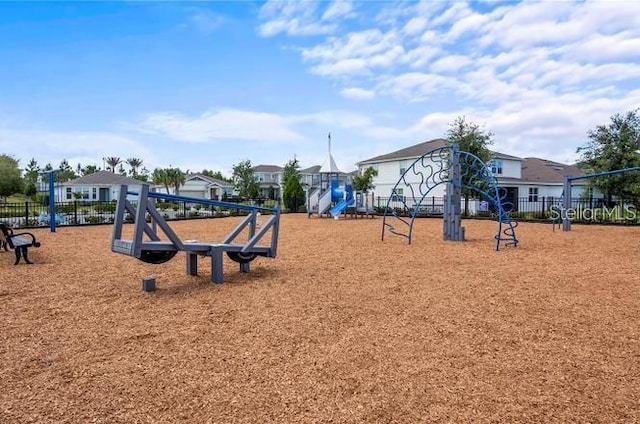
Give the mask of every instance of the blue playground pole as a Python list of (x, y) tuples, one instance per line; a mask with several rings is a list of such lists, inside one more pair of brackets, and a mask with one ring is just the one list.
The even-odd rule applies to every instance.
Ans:
[(55, 170), (47, 171), (49, 182), (49, 197), (50, 219), (50, 232), (56, 232), (55, 225), (55, 191), (54, 182)]

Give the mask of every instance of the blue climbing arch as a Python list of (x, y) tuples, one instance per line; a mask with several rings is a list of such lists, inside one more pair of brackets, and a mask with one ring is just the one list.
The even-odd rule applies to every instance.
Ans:
[[(394, 187), (383, 214), (382, 241), (386, 232), (404, 237), (411, 243), (413, 227), (416, 215), (422, 210), (430, 206), (423, 203), (427, 197), (437, 186), (445, 184), (443, 239), (459, 241), (464, 240), (464, 229), (461, 225), (461, 193), (463, 188), (477, 193), (480, 198), (488, 203), (489, 209), (498, 222), (498, 230), (496, 236), (496, 250), (500, 249), (501, 244), (517, 246), (518, 242), (515, 232), (518, 223), (512, 220), (510, 213), (514, 205), (506, 200), (506, 192), (498, 187), (497, 180), (485, 162), (471, 153), (458, 150), (457, 144), (436, 148), (424, 154), (407, 167)], [(395, 204), (403, 207), (391, 207)]]

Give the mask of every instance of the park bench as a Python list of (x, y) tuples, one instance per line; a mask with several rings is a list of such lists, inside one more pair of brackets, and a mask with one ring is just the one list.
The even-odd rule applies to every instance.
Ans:
[(27, 264), (33, 264), (28, 258), (28, 247), (39, 247), (41, 242), (38, 242), (33, 234), (28, 232), (14, 233), (13, 230), (2, 223), (0, 223), (0, 248), (4, 248), (4, 250), (13, 249), (15, 252), (16, 259), (14, 265), (18, 264), (22, 257)]

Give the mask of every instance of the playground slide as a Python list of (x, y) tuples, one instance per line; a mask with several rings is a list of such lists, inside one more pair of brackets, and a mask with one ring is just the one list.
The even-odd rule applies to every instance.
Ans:
[(331, 194), (331, 190), (328, 190), (320, 196), (319, 201), (317, 213), (320, 215), (324, 213), (329, 209), (331, 202), (332, 198)]
[(334, 207), (329, 210), (329, 213), (334, 217), (339, 216), (347, 207), (351, 206), (355, 203), (353, 198), (352, 198), (348, 200), (350, 201), (344, 200), (342, 200), (335, 205)]

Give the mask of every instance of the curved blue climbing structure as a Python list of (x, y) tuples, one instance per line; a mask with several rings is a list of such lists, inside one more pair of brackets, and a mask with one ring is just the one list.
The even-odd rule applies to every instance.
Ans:
[(463, 189), (477, 193), (482, 199), (488, 202), (492, 214), (498, 222), (498, 230), (496, 236), (496, 250), (500, 249), (501, 244), (517, 246), (518, 242), (515, 232), (518, 223), (512, 220), (510, 213), (514, 205), (506, 201), (506, 192), (498, 187), (497, 180), (485, 162), (471, 153), (458, 150), (456, 145), (452, 145), (433, 149), (414, 161), (404, 172), (394, 187), (383, 214), (382, 241), (386, 232), (406, 238), (411, 243), (413, 226), (416, 216), (420, 211), (429, 210), (431, 205), (422, 204), (427, 197), (438, 185), (446, 184), (443, 213), (444, 217), (443, 234), (445, 240), (464, 240), (464, 228), (460, 227), (461, 217), (461, 194)]

